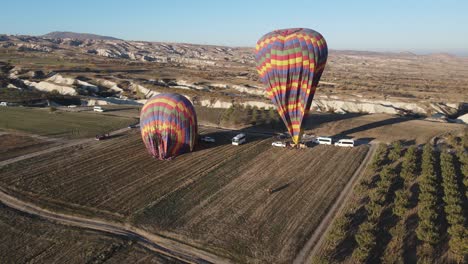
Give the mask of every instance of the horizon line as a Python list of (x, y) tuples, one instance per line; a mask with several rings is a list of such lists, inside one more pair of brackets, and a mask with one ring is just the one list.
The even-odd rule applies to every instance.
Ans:
[[(403, 49), (377, 48), (330, 48), (330, 50), (339, 51), (351, 51), (364, 52), (387, 53), (392, 53), (396, 54), (401, 53), (412, 53), (415, 55), (432, 55), (443, 54), (450, 55), (458, 57), (468, 57), (468, 48), (464, 49), (458, 48), (446, 50), (442, 49), (417, 49), (413, 48)], [(96, 35), (98, 36), (115, 38), (117, 40), (107, 40), (110, 41), (122, 41), (141, 42), (160, 43), (183, 44), (198, 45), (217, 46), (235, 48), (255, 48), (255, 46), (241, 45), (235, 45), (217, 44), (209, 43), (176, 41), (156, 40), (145, 40), (127, 39), (106, 35), (95, 33), (82, 32), (66, 31), (55, 30), (47, 33), (38, 35), (22, 34), (16, 34), (0, 33), (0, 35), (15, 36), (30, 36), (43, 38), (44, 35), (51, 33), (57, 32), (64, 33), (87, 34)]]

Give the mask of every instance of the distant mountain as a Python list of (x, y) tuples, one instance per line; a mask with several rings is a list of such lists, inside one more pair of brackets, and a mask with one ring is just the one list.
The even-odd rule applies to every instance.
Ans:
[(84, 33), (66, 32), (54, 31), (56, 32), (51, 32), (47, 34), (40, 36), (44, 38), (63, 39), (68, 38), (73, 39), (84, 40), (88, 39), (97, 40), (122, 40), (117, 38), (107, 36), (103, 36), (94, 34)]

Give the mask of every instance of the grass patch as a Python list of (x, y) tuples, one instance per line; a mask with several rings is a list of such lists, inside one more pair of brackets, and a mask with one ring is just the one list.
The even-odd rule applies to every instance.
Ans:
[(125, 127), (135, 122), (134, 118), (119, 117), (92, 113), (72, 112), (63, 112), (59, 111), (51, 112), (47, 109), (21, 108), (5, 108), (0, 108), (0, 129), (9, 130), (18, 130), (39, 135), (55, 137), (76, 138), (81, 138), (90, 137), (100, 133), (103, 133)]

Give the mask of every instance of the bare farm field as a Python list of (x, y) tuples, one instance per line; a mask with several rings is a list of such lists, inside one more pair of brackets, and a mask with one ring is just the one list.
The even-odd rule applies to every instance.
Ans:
[(130, 222), (147, 230), (199, 247), (237, 262), (264, 262), (287, 263), (291, 262), (310, 236), (365, 156), (368, 146), (362, 146), (352, 149), (345, 149), (328, 146), (318, 146), (305, 150), (277, 149), (271, 147), (271, 137), (249, 135), (249, 143), (239, 146), (232, 146), (229, 140), (234, 132), (206, 130), (201, 134), (208, 134), (218, 140), (215, 145), (201, 145), (195, 152), (181, 156), (169, 162), (152, 159), (146, 152), (138, 134), (134, 132), (108, 141), (65, 149), (5, 166), (0, 169), (0, 184), (5, 191), (49, 208), (84, 215), (98, 216), (124, 222)]
[(318, 135), (332, 136), (336, 138), (347, 137), (357, 139), (362, 139), (365, 141), (374, 141), (389, 143), (400, 140), (418, 144), (422, 144), (427, 142), (432, 138), (438, 135), (451, 131), (463, 130), (465, 126), (460, 124), (432, 122), (424, 120), (385, 114), (367, 114), (363, 115), (357, 114), (345, 114), (339, 115), (335, 114), (313, 113), (305, 121), (304, 127), (307, 133)]
[(9, 134), (0, 134), (0, 161), (6, 160), (15, 157), (29, 153), (41, 150), (48, 148), (51, 144), (51, 142), (46, 141), (39, 139), (23, 135)]
[(73, 227), (56, 224), (18, 212), (3, 205), (0, 205), (0, 227), (2, 231), (2, 243), (0, 243), (0, 259), (2, 263), (61, 263), (65, 262), (72, 263), (99, 263), (103, 262), (112, 263), (133, 263), (140, 261), (155, 263), (179, 263), (174, 260), (149, 251), (131, 241), (105, 235), (95, 232)]
[(52, 111), (47, 109), (29, 108), (21, 108), (16, 107), (12, 108), (4, 108), (0, 109), (0, 130), (15, 131), (20, 131), (50, 137), (61, 137), (70, 139), (90, 137), (100, 133), (106, 133), (129, 125), (135, 122), (134, 118), (105, 115), (89, 112), (91, 113)]

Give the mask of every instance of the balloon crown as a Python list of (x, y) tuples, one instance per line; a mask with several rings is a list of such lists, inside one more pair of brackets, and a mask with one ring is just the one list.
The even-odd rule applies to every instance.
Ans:
[(293, 28), (289, 29), (283, 29), (277, 30), (274, 32), (283, 36), (286, 36), (291, 34), (302, 30), (304, 28)]

